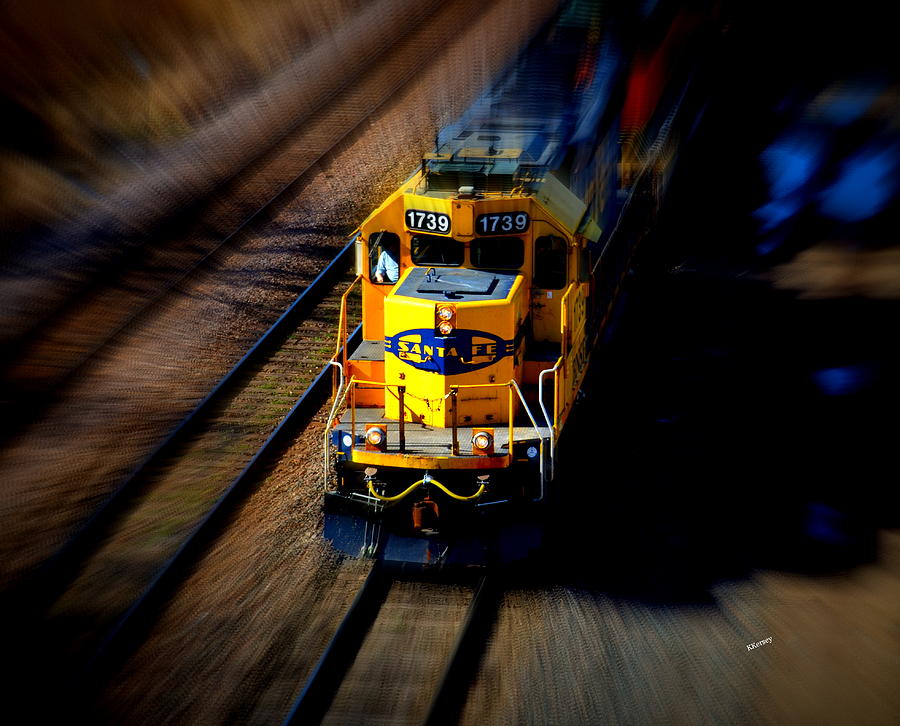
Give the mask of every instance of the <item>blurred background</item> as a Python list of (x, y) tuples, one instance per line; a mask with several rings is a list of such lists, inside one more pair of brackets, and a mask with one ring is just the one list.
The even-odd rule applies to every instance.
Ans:
[[(342, 72), (351, 74), (374, 40), (375, 30), (363, 28), (357, 0), (273, 2), (165, 0), (146, 13), (139, 4), (90, 0), (76, 5), (3, 3), (1, 30), (3, 63), (0, 100), (6, 121), (0, 164), (5, 182), (0, 197), (0, 225), (4, 241), (0, 255), (4, 275), (3, 336), (10, 339), (26, 330), (56, 296), (70, 294), (79, 280), (128, 247), (144, 240), (160, 222), (207, 195), (259, 156), (321, 102)], [(20, 290), (22, 276), (30, 282)]]
[[(263, 85), (323, 36), (330, 37), (362, 4), (356, 0), (325, 2), (272, 0), (259, 2), (184, 0), (164, 0), (144, 14), (139, 4), (90, 0), (72, 7), (50, 2), (4, 3), (2, 31), (3, 64), (2, 95), (6, 126), (3, 155), (3, 230), (24, 233), (40, 225), (71, 217), (98, 197), (111, 196), (126, 174), (139, 172), (165, 147), (211, 131), (211, 124), (243, 98)], [(210, 174), (232, 171), (220, 166), (236, 150), (220, 149), (227, 157), (219, 161), (209, 152), (192, 160)], [(298, 81), (317, 69), (296, 68)], [(336, 47), (332, 51), (349, 53), (352, 49)], [(256, 108), (257, 115), (264, 115), (267, 109)]]

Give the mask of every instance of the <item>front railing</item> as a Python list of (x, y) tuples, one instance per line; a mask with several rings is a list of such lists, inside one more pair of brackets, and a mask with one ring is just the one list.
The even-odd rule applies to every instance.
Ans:
[[(551, 445), (549, 455), (549, 473), (545, 465), (546, 455), (544, 444), (548, 436), (542, 431), (530, 409), (516, 381), (511, 380), (505, 383), (469, 384), (453, 385), (440, 400), (449, 402), (451, 417), (451, 456), (460, 456), (458, 416), (458, 402), (459, 392), (464, 389), (497, 388), (509, 388), (508, 427), (508, 452), (505, 458), (507, 467), (512, 463), (515, 425), (515, 400), (519, 401), (540, 442), (539, 451), (539, 463), (541, 490), (538, 500), (543, 498), (545, 481), (553, 470), (555, 451)], [(326, 424), (325, 437), (325, 468), (324, 477), (326, 491), (328, 487), (329, 473), (328, 463), (331, 430), (341, 410), (347, 405), (350, 412), (350, 434), (355, 446), (357, 422), (354, 394), (358, 387), (379, 387), (385, 389), (385, 395), (395, 395), (398, 401), (398, 410), (404, 413), (398, 419), (398, 454), (407, 453), (405, 404), (406, 386), (352, 377), (345, 385), (344, 374), (345, 367), (338, 361), (331, 362), (338, 370), (340, 375), (331, 411)], [(551, 427), (548, 435), (553, 440), (554, 433)]]

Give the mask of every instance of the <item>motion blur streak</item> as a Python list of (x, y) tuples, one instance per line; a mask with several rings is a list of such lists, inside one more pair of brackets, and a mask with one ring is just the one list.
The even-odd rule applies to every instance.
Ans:
[[(141, 3), (94, 0), (67, 5), (41, 0), (31, 3), (4, 3), (0, 35), (0, 58), (4, 69), (0, 84), (8, 140), (0, 161), (3, 177), (17, 182), (4, 185), (0, 209), (4, 225), (18, 226), (65, 216), (107, 190), (122, 174), (147, 172), (145, 166), (164, 145), (191, 135), (225, 110), (225, 104), (302, 56), (334, 28), (351, 20), (361, 3), (357, 0), (267, 2), (251, 4), (237, 0), (165, 0), (146, 7)], [(318, 69), (299, 66), (293, 70), (298, 80), (311, 77)], [(350, 54), (348, 43), (333, 42), (332, 53)]]
[(0, 29), (0, 58), (5, 66), (0, 93), (6, 117), (13, 122), (12, 146), (0, 152), (0, 172), (7, 181), (0, 192), (0, 227), (8, 240), (0, 251), (2, 335), (14, 336), (39, 314), (46, 298), (85, 275), (130, 242), (145, 240), (158, 222), (206, 194), (264, 152), (285, 133), (333, 96), (348, 80), (365, 71), (387, 42), (383, 29), (426, 12), (432, 4), (405, 0), (321, 2), (305, 0), (251, 4), (236, 0), (171, 0), (138, 15), (134, 5), (96, 1), (86, 7), (59, 8), (56, 3), (5, 6)]

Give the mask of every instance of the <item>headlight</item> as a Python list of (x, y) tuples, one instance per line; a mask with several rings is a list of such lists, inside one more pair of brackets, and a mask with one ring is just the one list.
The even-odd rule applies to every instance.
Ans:
[(385, 451), (387, 443), (387, 430), (383, 425), (377, 424), (367, 426), (365, 434), (366, 448), (367, 451)]
[(476, 430), (472, 438), (473, 453), (483, 455), (487, 455), (493, 453), (494, 436), (492, 430)]
[(438, 334), (446, 336), (451, 334), (456, 324), (456, 306), (451, 304), (444, 303), (436, 306), (435, 311), (435, 326)]
[(488, 433), (484, 432), (478, 432), (473, 438), (472, 442), (475, 447), (482, 450), (488, 449), (492, 442), (492, 438)]

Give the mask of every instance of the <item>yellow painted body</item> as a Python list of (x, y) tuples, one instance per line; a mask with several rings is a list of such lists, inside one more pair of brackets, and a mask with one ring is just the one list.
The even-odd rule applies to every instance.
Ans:
[[(460, 425), (489, 424), (493, 422), (507, 422), (509, 408), (508, 391), (500, 386), (511, 380), (520, 380), (521, 360), (524, 338), (512, 343), (512, 350), (492, 364), (454, 375), (442, 375), (435, 370), (428, 370), (428, 363), (451, 359), (459, 360), (462, 367), (481, 366), (505, 352), (493, 335), (505, 341), (515, 341), (517, 331), (527, 312), (524, 277), (519, 274), (505, 300), (456, 302), (456, 328), (473, 331), (483, 331), (493, 336), (474, 336), (469, 350), (458, 349), (451, 337), (423, 343), (421, 334), (401, 336), (395, 352), (387, 352), (385, 360), (385, 382), (407, 387), (404, 399), (407, 419), (443, 429), (452, 425), (451, 387), (478, 384), (499, 384), (496, 388), (463, 389), (457, 395), (457, 420)], [(396, 336), (408, 330), (434, 328), (435, 302), (391, 294), (385, 301), (385, 336)], [(385, 417), (399, 420), (399, 398), (388, 395)], [(415, 367), (409, 363), (416, 363), (425, 368)]]
[[(476, 217), (483, 214), (500, 214), (504, 212), (526, 211), (532, 220), (529, 229), (520, 236), (526, 244), (525, 260), (521, 270), (526, 282), (526, 292), (535, 317), (533, 324), (536, 340), (560, 341), (561, 308), (560, 299), (566, 288), (566, 284), (552, 289), (532, 289), (531, 281), (534, 273), (534, 239), (546, 235), (562, 238), (570, 249), (575, 247), (574, 233), (566, 228), (565, 223), (557, 219), (532, 196), (486, 196), (482, 199), (468, 200), (427, 196), (413, 193), (421, 184), (421, 174), (416, 174), (374, 211), (360, 227), (363, 244), (362, 256), (368, 253), (367, 242), (381, 231), (397, 232), (401, 235), (400, 264), (401, 274), (413, 265), (410, 255), (409, 239), (412, 233), (405, 226), (405, 212), (410, 209), (432, 211), (451, 215), (452, 225), (452, 238), (469, 243), (476, 237), (474, 226)], [(367, 340), (380, 339), (384, 334), (384, 301), (392, 287), (372, 283), (365, 258), (360, 265), (360, 271), (363, 275), (364, 299), (363, 337)], [(575, 272), (575, 254), (567, 260), (568, 279), (573, 279)], [(464, 267), (471, 265), (467, 249)]]
[[(425, 191), (424, 177), (418, 172), (383, 202), (361, 225), (357, 268), (361, 278), (363, 305), (363, 338), (367, 341), (384, 341), (384, 360), (346, 361), (345, 377), (386, 383), (382, 386), (357, 387), (350, 403), (357, 408), (379, 408), (387, 420), (399, 421), (402, 395), (404, 421), (436, 428), (507, 425), (510, 417), (510, 380), (525, 389), (537, 383), (539, 373), (560, 361), (559, 372), (546, 381), (549, 391), (555, 391), (552, 409), (558, 435), (574, 399), (586, 368), (584, 303), (590, 287), (577, 265), (585, 240), (575, 231), (586, 207), (556, 178), (548, 178), (541, 193), (485, 193), (473, 198), (453, 192)], [(420, 232), (451, 238), (465, 246), (461, 265), (454, 267), (435, 266), (436, 273), (473, 267), (472, 242), (483, 236), (516, 236), (524, 243), (524, 261), (518, 269), (502, 272), (516, 277), (501, 300), (464, 297), (454, 300), (457, 330), (473, 331), (468, 350), (454, 350), (452, 340), (435, 334), (435, 310), (438, 300), (398, 294), (416, 266), (411, 255), (411, 238)], [(354, 451), (351, 460), (403, 467), (460, 468), (507, 466), (508, 454), (472, 460), (470, 456), (415, 456)], [(399, 236), (399, 280), (393, 284), (377, 284), (373, 269), (381, 232)], [(530, 219), (526, 230), (479, 235), (476, 226), (480, 215), (514, 213), (525, 212)], [(542, 259), (537, 259), (536, 240), (553, 238), (560, 255), (555, 259), (560, 272), (551, 286), (537, 287)], [(411, 231), (407, 223), (409, 209), (448, 216), (451, 233), (442, 235), (440, 229)], [(454, 372), (443, 374), (429, 363), (450, 357), (456, 360)], [(514, 417), (521, 406), (514, 395), (512, 408)], [(531, 410), (543, 422), (539, 410), (532, 399)], [(503, 346), (503, 355), (497, 359), (497, 346)], [(485, 387), (453, 389), (473, 384)]]

